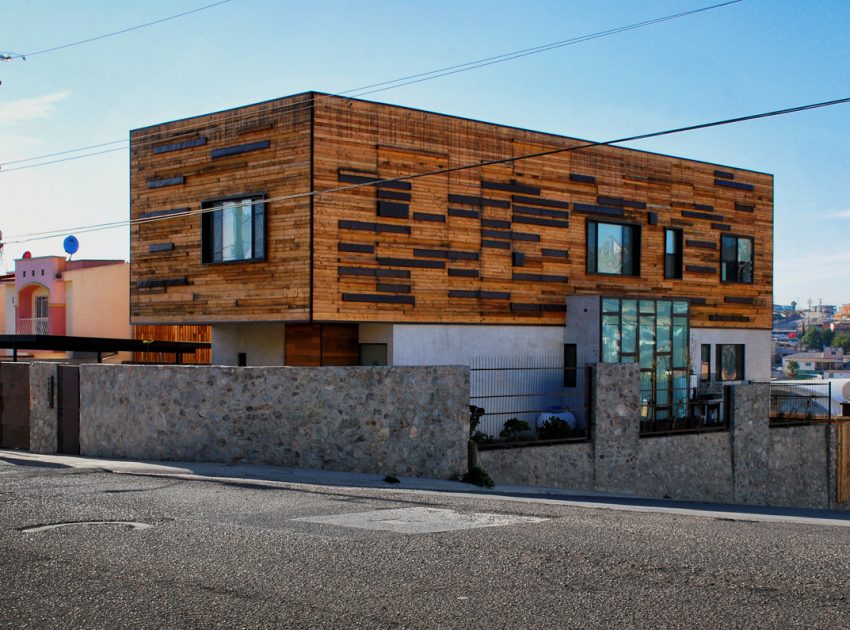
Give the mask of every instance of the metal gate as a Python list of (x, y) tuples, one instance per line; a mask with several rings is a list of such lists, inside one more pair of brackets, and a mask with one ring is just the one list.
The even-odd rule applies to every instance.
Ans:
[(29, 449), (30, 435), (30, 411), (29, 364), (8, 363), (0, 363), (0, 447), (7, 448)]
[(58, 370), (58, 452), (66, 454), (80, 454), (79, 434), (80, 422), (80, 404), (79, 367), (72, 365), (59, 365)]

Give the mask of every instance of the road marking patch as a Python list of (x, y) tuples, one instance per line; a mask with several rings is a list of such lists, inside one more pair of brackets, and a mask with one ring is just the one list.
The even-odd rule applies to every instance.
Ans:
[(128, 521), (80, 521), (76, 522), (67, 522), (28, 527), (19, 530), (23, 533), (35, 533), (69, 527), (100, 525), (116, 525), (134, 530), (143, 530), (153, 528), (152, 524)]
[(534, 517), (486, 513), (461, 513), (454, 510), (422, 507), (392, 509), (311, 517), (304, 517), (293, 519), (297, 521), (373, 530), (379, 530), (407, 534), (435, 533), (489, 527), (496, 527), (523, 523), (528, 524), (541, 522), (549, 519)]

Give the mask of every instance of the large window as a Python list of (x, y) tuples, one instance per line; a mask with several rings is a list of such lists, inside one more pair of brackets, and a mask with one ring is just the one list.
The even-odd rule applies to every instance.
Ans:
[(668, 279), (678, 279), (682, 278), (682, 230), (665, 228), (665, 249), (664, 272), (664, 277)]
[(604, 298), (602, 302), (602, 326), (601, 337), (603, 362), (628, 363), (640, 363), (642, 414), (644, 420), (650, 419), (663, 420), (684, 416), (687, 412), (689, 356), (689, 317), (688, 303), (684, 301), (617, 299)]
[(753, 238), (728, 235), (723, 235), (721, 239), (721, 282), (753, 283)]
[(220, 262), (262, 260), (265, 256), (265, 205), (262, 200), (262, 196), (247, 196), (203, 203), (203, 208), (209, 210), (202, 215), (202, 262)]
[(636, 225), (626, 225), (588, 221), (587, 228), (587, 267), (588, 273), (615, 275), (640, 275), (640, 227)]
[(723, 381), (740, 381), (745, 379), (745, 372), (744, 368), (745, 356), (745, 346), (742, 344), (718, 344), (716, 347), (716, 367), (719, 379)]

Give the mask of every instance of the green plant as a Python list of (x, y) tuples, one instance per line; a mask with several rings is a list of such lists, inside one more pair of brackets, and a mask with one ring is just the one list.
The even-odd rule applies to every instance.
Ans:
[(462, 481), (468, 483), (482, 487), (491, 488), (495, 485), (493, 480), (485, 470), (481, 466), (476, 464), (470, 468), (468, 472), (463, 476)]
[(558, 439), (567, 438), (572, 436), (572, 430), (568, 422), (555, 416), (552, 416), (545, 421), (543, 425), (538, 428), (538, 439)]
[(479, 444), (488, 443), (494, 441), (494, 437), (489, 434), (479, 430), (476, 430), (470, 437), (471, 440)]
[(519, 420), (516, 418), (511, 418), (504, 423), (503, 428), (499, 434), (500, 439), (511, 441), (530, 438), (529, 433), (532, 429), (526, 421)]

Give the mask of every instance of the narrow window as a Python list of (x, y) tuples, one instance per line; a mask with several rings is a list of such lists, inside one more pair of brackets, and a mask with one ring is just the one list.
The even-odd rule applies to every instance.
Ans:
[(753, 283), (753, 253), (754, 247), (752, 238), (727, 235), (722, 235), (721, 240), (721, 282)]
[(682, 278), (682, 230), (676, 229), (665, 229), (665, 251), (664, 272), (665, 278), (672, 279), (678, 279)]
[(206, 263), (219, 262), (261, 260), (265, 259), (265, 205), (262, 201), (262, 197), (248, 197), (240, 199), (207, 202), (203, 206), (207, 211), (202, 214), (202, 261)]
[(707, 382), (711, 380), (711, 344), (701, 344), (700, 371), (700, 381)]
[(563, 383), (564, 387), (577, 387), (577, 344), (564, 344), (564, 366)]
[(744, 361), (745, 359), (745, 348), (743, 344), (718, 344), (716, 347), (716, 367), (720, 381), (741, 381), (745, 379)]
[(640, 275), (640, 226), (607, 223), (588, 221), (587, 228), (587, 273), (613, 275)]

